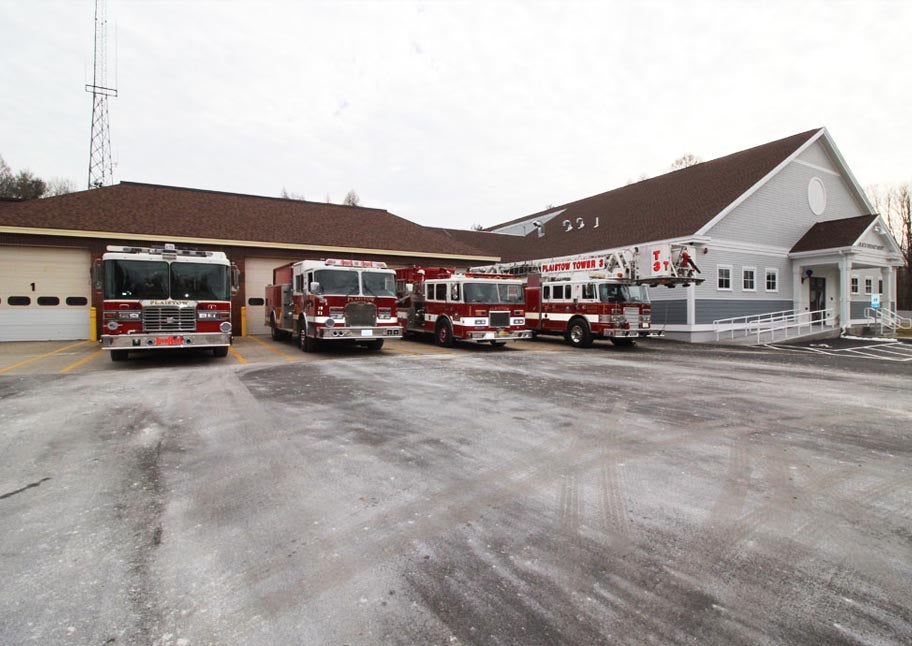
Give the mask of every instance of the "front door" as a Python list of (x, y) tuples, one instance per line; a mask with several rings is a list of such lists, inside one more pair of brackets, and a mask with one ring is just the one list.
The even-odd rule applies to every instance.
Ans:
[(815, 313), (811, 316), (813, 321), (821, 321), (824, 317), (824, 313), (820, 310), (824, 310), (826, 306), (826, 282), (825, 278), (819, 277), (810, 277), (809, 282), (809, 304), (810, 310)]

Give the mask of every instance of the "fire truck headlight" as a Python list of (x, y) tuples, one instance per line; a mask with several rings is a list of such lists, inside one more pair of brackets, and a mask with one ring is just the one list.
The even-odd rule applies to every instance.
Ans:
[(488, 323), (486, 319), (475, 319), (474, 321), (474, 325), (479, 326), (484, 326)]
[(336, 322), (332, 318), (328, 318), (325, 323), (326, 327), (332, 327), (334, 326)]
[(117, 330), (120, 326), (116, 321), (109, 321), (106, 325), (106, 326), (108, 330), (113, 331)]
[(220, 324), (219, 328), (221, 332), (227, 334), (231, 332), (232, 328), (232, 326), (230, 322), (225, 321)]
[(641, 328), (650, 328), (650, 322), (648, 321), (642, 321), (641, 326)]

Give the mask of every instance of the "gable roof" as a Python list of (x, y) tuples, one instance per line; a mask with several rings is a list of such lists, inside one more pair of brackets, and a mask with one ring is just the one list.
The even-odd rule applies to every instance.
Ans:
[[(543, 236), (533, 233), (523, 236), (502, 235), (506, 238), (518, 238), (525, 242), (503, 241), (503, 248), (492, 239), (490, 249), (501, 249), (504, 261), (564, 256), (638, 244), (651, 241), (691, 237), (772, 172), (781, 164), (824, 130), (818, 128), (590, 197), (511, 220), (485, 230), (493, 232), (518, 223), (541, 219)], [(560, 214), (546, 222), (544, 216), (560, 210)]]
[(434, 255), (476, 259), (495, 259), (460, 241), (392, 214), (385, 210), (120, 181), (117, 185), (54, 197), (9, 204), (0, 209), (0, 230), (86, 237), (120, 237), (162, 240), (191, 239), (238, 246), (270, 246), (288, 248), (328, 247), (384, 253), (397, 252), (403, 255)]
[(849, 218), (815, 223), (792, 248), (789, 253), (794, 253), (842, 248), (853, 246), (869, 227), (879, 216), (875, 214), (870, 214)]

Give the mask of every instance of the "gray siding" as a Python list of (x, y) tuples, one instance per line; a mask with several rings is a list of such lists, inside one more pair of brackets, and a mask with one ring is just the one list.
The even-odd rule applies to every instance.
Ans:
[(867, 300), (863, 302), (858, 301), (854, 301), (850, 302), (850, 319), (859, 319), (864, 318), (864, 310), (870, 306), (870, 300)]
[[(696, 287), (696, 298), (717, 299), (715, 298), (751, 300), (792, 299), (792, 266), (784, 250), (782, 256), (774, 256), (739, 252), (715, 248), (710, 244), (708, 253), (699, 255), (697, 263), (705, 280), (702, 284)], [(717, 269), (719, 265), (727, 265), (732, 267), (732, 291), (717, 290)], [(750, 292), (743, 289), (742, 274), (745, 267), (755, 267), (756, 291)], [(765, 272), (767, 268), (778, 269), (778, 292), (765, 292)], [(657, 288), (650, 291), (650, 295), (654, 297), (664, 288)]]
[(711, 324), (714, 320), (768, 313), (793, 309), (793, 302), (789, 300), (747, 300), (697, 299), (696, 304), (696, 324)]
[[(819, 171), (801, 164), (790, 163), (766, 184), (708, 231), (708, 235), (718, 239), (732, 240), (780, 247), (791, 248), (814, 223), (863, 215), (867, 211), (856, 198), (844, 178)], [(813, 177), (818, 177), (825, 184), (827, 195), (827, 208), (821, 216), (817, 216), (812, 212), (808, 203), (808, 184)]]
[(826, 151), (824, 146), (818, 141), (799, 156), (798, 159), (811, 164), (830, 170), (834, 172), (838, 172), (836, 167)]
[(670, 325), (682, 325), (687, 324), (686, 316), (687, 304), (686, 300), (668, 300), (658, 301), (652, 300), (652, 314), (651, 318), (653, 326)]

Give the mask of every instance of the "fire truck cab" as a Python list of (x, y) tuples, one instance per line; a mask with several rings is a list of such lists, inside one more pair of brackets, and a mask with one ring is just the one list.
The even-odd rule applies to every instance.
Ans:
[(432, 334), (436, 343), (444, 347), (452, 347), (456, 340), (477, 343), (489, 342), (492, 346), (501, 347), (508, 341), (531, 338), (531, 332), (526, 329), (524, 297), (522, 281), (512, 276), (486, 274), (460, 273), (448, 268), (409, 267), (396, 270), (397, 292), (399, 296), (399, 319), (408, 334)]
[(358, 344), (373, 350), (380, 350), (386, 338), (401, 338), (402, 332), (397, 319), (395, 287), (395, 273), (382, 262), (341, 259), (295, 261), (273, 270), (273, 284), (266, 287), (266, 324), (271, 328), (273, 340), (289, 337), (295, 338), (303, 352), (317, 351), (323, 342)]
[(152, 248), (110, 245), (92, 270), (94, 287), (103, 291), (101, 348), (109, 351), (113, 361), (127, 360), (129, 352), (181, 348), (209, 348), (216, 357), (226, 357), (232, 340), (231, 295), (238, 290), (239, 273), (222, 252), (177, 249), (174, 244), (166, 244), (161, 248)]

